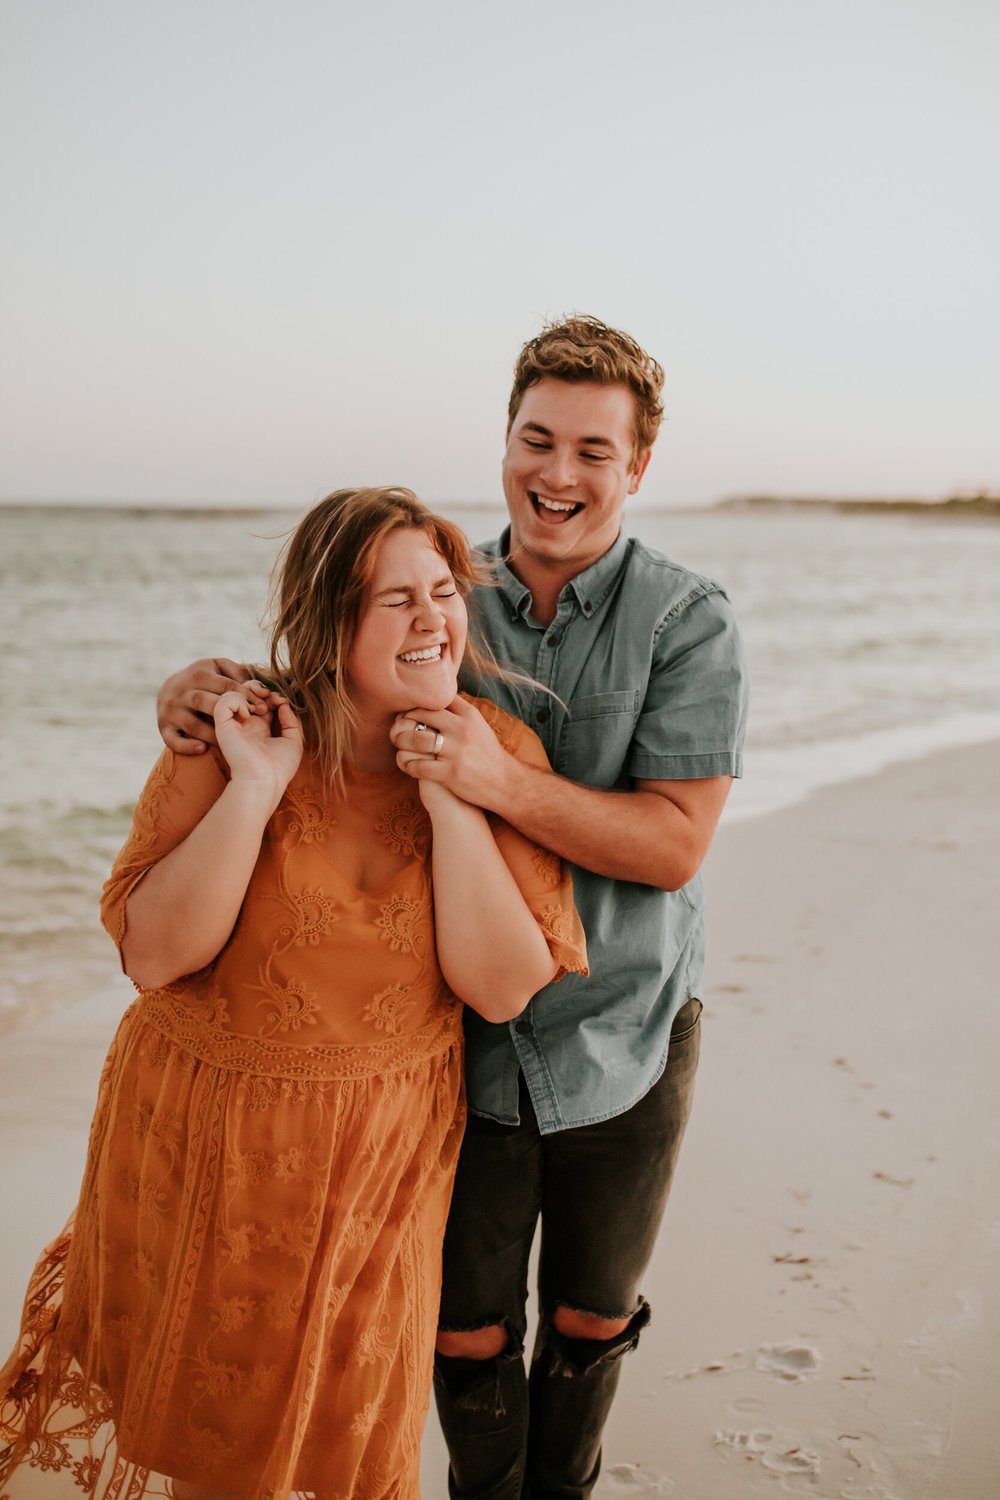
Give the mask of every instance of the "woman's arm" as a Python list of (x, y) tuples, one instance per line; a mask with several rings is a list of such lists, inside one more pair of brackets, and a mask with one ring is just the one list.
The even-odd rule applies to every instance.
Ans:
[(286, 704), (278, 709), (279, 736), (272, 736), (268, 722), (252, 716), (242, 696), (233, 692), (219, 697), (214, 716), (219, 745), (231, 768), (231, 781), (184, 838), (150, 868), (128, 897), (121, 950), (124, 970), (139, 987), (156, 989), (203, 967), (218, 954), (232, 931), (259, 853), (263, 832), (302, 756), (302, 732), (293, 712)]
[(442, 973), (453, 992), (490, 1022), (505, 1022), (520, 1014), (534, 994), (554, 978), (559, 967), (542, 932), (496, 842), (484, 813), (434, 783), (421, 781), (420, 793), (431, 819), (433, 831), (432, 866), (437, 954)]

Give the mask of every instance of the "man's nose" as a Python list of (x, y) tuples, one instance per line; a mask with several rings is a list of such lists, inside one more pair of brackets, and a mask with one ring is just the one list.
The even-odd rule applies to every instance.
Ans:
[(563, 489), (576, 483), (576, 473), (573, 455), (563, 450), (552, 449), (545, 457), (545, 461), (540, 470), (540, 476), (551, 489)]

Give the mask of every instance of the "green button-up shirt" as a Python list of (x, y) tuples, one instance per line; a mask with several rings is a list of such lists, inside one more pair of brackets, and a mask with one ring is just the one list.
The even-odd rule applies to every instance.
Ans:
[[(533, 618), (531, 593), (504, 563), (510, 533), (482, 548), (494, 560), (500, 587), (476, 591), (477, 625), (502, 664), (534, 679), (555, 694), (487, 679), (468, 684), (473, 692), (490, 697), (538, 732), (555, 772), (590, 787), (623, 790), (639, 779), (673, 780), (740, 775), (747, 696), (746, 660), (732, 608), (721, 587), (623, 534), (605, 555), (563, 587), (554, 621), (544, 627)], [(700, 874), (677, 893), (603, 876), (572, 866), (574, 894), (588, 939), (590, 977), (570, 974), (539, 992), (516, 1022), (493, 1025), (466, 1009), (466, 1072), (470, 1108), (477, 1113), (510, 1124), (518, 1122), (518, 1073), (523, 1070), (542, 1133), (607, 1119), (632, 1107), (663, 1072), (673, 1017), (702, 982), (704, 890)]]

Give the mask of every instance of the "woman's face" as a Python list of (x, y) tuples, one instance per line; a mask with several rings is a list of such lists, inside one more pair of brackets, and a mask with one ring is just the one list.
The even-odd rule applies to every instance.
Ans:
[(457, 695), (457, 678), (465, 648), (467, 632), (467, 612), (448, 564), (424, 531), (414, 527), (401, 527), (388, 534), (379, 549), (367, 599), (346, 665), (348, 688), (363, 720), (388, 719), (411, 708), (446, 708)]

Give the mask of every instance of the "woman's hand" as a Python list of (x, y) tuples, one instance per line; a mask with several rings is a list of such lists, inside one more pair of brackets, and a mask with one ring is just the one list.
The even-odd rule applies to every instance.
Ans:
[(397, 749), (397, 766), (419, 782), (421, 793), (428, 782), (443, 787), (464, 801), (506, 815), (512, 799), (513, 780), (519, 768), (517, 762), (500, 744), (492, 728), (476, 706), (458, 696), (446, 710), (413, 708), (398, 715), (390, 731), (390, 738)]
[(275, 807), (299, 766), (302, 757), (304, 740), (300, 722), (287, 701), (277, 699), (277, 706), (264, 717), (251, 711), (244, 694), (230, 690), (218, 697), (213, 716), (218, 744), (230, 768), (233, 783), (258, 784), (268, 789)]

